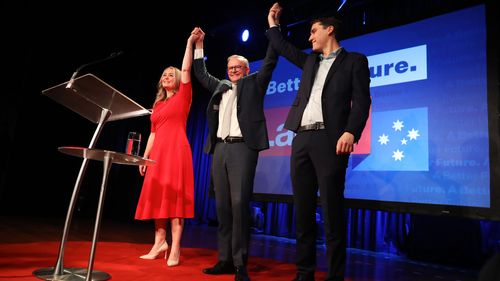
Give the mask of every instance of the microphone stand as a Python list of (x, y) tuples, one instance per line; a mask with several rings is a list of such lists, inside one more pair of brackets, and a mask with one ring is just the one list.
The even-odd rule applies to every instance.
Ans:
[(77, 76), (82, 69), (91, 65), (99, 64), (100, 63), (117, 57), (123, 54), (125, 52), (121, 51), (118, 51), (120, 52), (115, 52), (110, 54), (108, 57), (94, 61), (84, 64), (78, 67), (72, 75), (66, 86), (66, 89), (72, 89), (74, 82)]

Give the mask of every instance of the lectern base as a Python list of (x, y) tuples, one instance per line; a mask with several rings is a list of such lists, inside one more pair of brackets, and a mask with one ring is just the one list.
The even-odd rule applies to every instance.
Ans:
[[(63, 268), (63, 275), (54, 275), (54, 267), (49, 268), (44, 268), (33, 271), (33, 275), (40, 279), (46, 280), (67, 281), (77, 281), (86, 280), (87, 272), (87, 268)], [(93, 270), (91, 276), (91, 281), (101, 281), (110, 279), (112, 277), (108, 273), (100, 271)]]

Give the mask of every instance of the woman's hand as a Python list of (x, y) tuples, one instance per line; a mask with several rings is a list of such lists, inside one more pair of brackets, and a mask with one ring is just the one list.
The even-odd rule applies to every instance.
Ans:
[(146, 165), (139, 165), (139, 172), (141, 176), (145, 176), (144, 175), (146, 171), (147, 167)]

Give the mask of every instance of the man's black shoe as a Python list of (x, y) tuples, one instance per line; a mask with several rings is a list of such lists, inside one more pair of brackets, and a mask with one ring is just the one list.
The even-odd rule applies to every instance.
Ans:
[(239, 266), (235, 267), (235, 281), (250, 281), (250, 279), (247, 272), (245, 267), (243, 266)]
[(227, 274), (231, 274), (235, 273), (235, 269), (233, 264), (232, 262), (224, 261), (219, 261), (212, 267), (203, 269), (203, 273), (208, 274), (214, 275)]

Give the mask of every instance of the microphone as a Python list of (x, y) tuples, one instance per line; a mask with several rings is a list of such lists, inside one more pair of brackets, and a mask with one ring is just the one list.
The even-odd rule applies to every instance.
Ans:
[(117, 51), (119, 52), (114, 52), (109, 55), (108, 57), (94, 61), (84, 64), (78, 67), (73, 74), (68, 82), (66, 86), (67, 89), (71, 89), (76, 78), (76, 77), (82, 69), (88, 66), (100, 63), (117, 57), (124, 54), (124, 52), (122, 51)]

